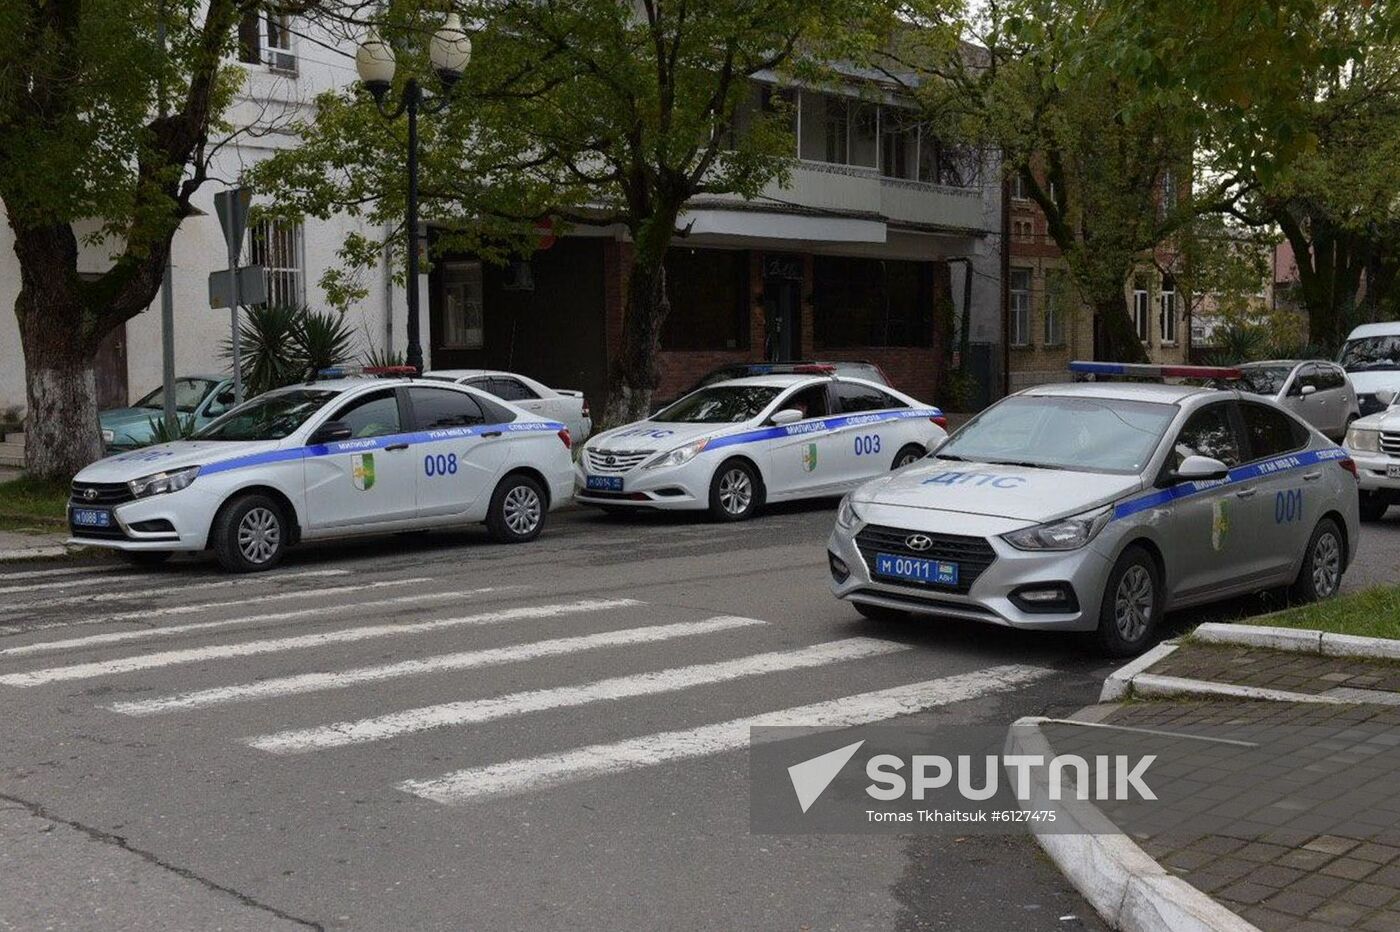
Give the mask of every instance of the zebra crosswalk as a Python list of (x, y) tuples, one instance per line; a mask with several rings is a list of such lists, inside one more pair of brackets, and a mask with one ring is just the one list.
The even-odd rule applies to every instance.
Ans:
[[(465, 586), (460, 575), (378, 577), (335, 570), (285, 572), (242, 578), (194, 577), (171, 589), (153, 590), (151, 578), (96, 567), (92, 572), (0, 573), (0, 690), (10, 702), (52, 702), (51, 690), (111, 722), (142, 720), (171, 741), (202, 729), (160, 731), (164, 722), (218, 723), (219, 739), (255, 761), (295, 763), (320, 754), (355, 755), (392, 739), (441, 740), (452, 748), (480, 727), (518, 728), (578, 709), (608, 724), (609, 741), (570, 740), (537, 754), (482, 760), (444, 774), (441, 754), (398, 753), (391, 789), (443, 805), (462, 805), (743, 749), (754, 727), (782, 725), (835, 729), (887, 720), (1015, 690), (1052, 673), (1047, 668), (1011, 663), (885, 686), (903, 668), (889, 665), (915, 649), (909, 642), (868, 634), (819, 639), (770, 620), (626, 598), (544, 596), (528, 584)], [(828, 668), (839, 673), (822, 681), (855, 685), (815, 701), (792, 701), (783, 692), (754, 686)], [(680, 706), (703, 721), (682, 727), (644, 728)], [(34, 616), (34, 605), (93, 605), (79, 617)], [(235, 590), (236, 598), (205, 598), (209, 589)]]

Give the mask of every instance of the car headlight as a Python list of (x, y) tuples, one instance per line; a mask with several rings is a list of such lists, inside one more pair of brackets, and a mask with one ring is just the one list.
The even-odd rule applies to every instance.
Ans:
[(1346, 448), (1355, 452), (1374, 453), (1379, 452), (1379, 442), (1380, 430), (1353, 426), (1348, 429), (1345, 442)]
[(666, 452), (652, 459), (642, 468), (675, 467), (683, 465), (694, 459), (699, 453), (703, 451), (708, 443), (708, 438), (704, 438)]
[(127, 482), (134, 497), (140, 498), (182, 490), (192, 483), (200, 471), (200, 466), (193, 466), (184, 469), (158, 473)]
[(1112, 515), (1112, 506), (1057, 521), (1004, 534), (1002, 538), (1017, 549), (1032, 551), (1066, 551), (1081, 548), (1091, 541), (1109, 521)]
[(842, 499), (837, 511), (836, 522), (837, 527), (846, 531), (852, 531), (862, 520), (852, 502), (849, 495)]
[(101, 434), (102, 439), (105, 444), (109, 444), (113, 442), (115, 438), (115, 431), (111, 429), (102, 429)]

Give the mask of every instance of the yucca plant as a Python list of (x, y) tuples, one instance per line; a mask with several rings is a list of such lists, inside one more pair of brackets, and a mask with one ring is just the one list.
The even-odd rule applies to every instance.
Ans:
[(151, 445), (189, 439), (196, 430), (195, 418), (191, 416), (184, 418), (176, 417), (176, 427), (172, 430), (168, 425), (164, 418), (150, 418), (151, 433), (149, 443)]
[[(252, 308), (245, 312), (240, 328), (240, 368), (246, 397), (251, 397), (305, 378), (305, 369), (299, 334), (303, 309), (292, 306), (265, 306)], [(226, 340), (223, 357), (232, 360), (232, 348)]]
[(303, 313), (298, 334), (298, 341), (302, 364), (308, 377), (323, 369), (342, 363), (352, 357), (352, 349), (355, 339), (353, 332), (339, 313), (321, 312), (307, 310)]
[(376, 346), (372, 346), (360, 355), (361, 363), (367, 367), (390, 367), (407, 365), (403, 353), (399, 351), (389, 351)]

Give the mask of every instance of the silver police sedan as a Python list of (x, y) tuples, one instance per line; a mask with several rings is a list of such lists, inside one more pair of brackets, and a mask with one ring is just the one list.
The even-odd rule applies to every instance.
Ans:
[(860, 486), (842, 501), (828, 547), (833, 592), (870, 618), (913, 612), (956, 617), (1020, 628), (1094, 632), (1107, 653), (1126, 657), (1146, 649), (1164, 612), (1271, 587), (1290, 586), (1295, 599), (1310, 600), (1335, 596), (1359, 541), (1357, 467), (1345, 451), (1274, 402), (1232, 390), (1141, 383), (1044, 385), (1009, 397), (980, 414), (926, 459)]

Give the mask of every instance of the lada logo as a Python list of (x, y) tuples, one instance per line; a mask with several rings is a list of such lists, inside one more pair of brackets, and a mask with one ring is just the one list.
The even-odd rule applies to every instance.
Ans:
[(89, 501), (93, 501), (97, 499), (99, 494), (96, 488), (89, 488), (84, 491), (84, 498)]
[(934, 541), (928, 535), (922, 534), (914, 534), (905, 539), (905, 544), (909, 549), (918, 552), (923, 552), (932, 548)]

